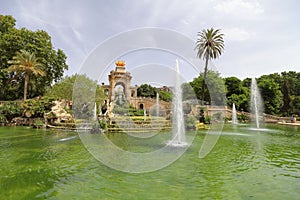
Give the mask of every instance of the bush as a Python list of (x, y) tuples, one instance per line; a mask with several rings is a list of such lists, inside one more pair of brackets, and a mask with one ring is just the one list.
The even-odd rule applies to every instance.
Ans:
[(17, 117), (38, 118), (43, 118), (45, 113), (50, 111), (52, 106), (53, 106), (53, 99), (49, 98), (42, 98), (40, 99), (32, 99), (24, 101), (25, 102), (13, 101), (3, 102), (0, 106), (0, 123), (9, 123), (13, 118)]
[(196, 129), (196, 123), (197, 119), (193, 116), (187, 116), (185, 119), (185, 125), (186, 129), (192, 130)]
[(37, 99), (33, 99), (27, 100), (21, 103), (21, 108), (23, 111), (23, 116), (28, 117), (43, 117), (45, 113), (50, 111), (52, 106), (54, 105), (53, 103), (54, 99), (52, 98), (42, 98), (38, 100)]
[(6, 118), (7, 121), (10, 121), (15, 117), (21, 116), (23, 112), (21, 108), (20, 107), (20, 103), (18, 102), (12, 101), (8, 101), (10, 102), (4, 102), (0, 107), (0, 115), (2, 115), (2, 119), (4, 122)]
[(242, 122), (246, 122), (250, 120), (251, 119), (247, 116), (243, 114), (237, 116), (238, 121)]

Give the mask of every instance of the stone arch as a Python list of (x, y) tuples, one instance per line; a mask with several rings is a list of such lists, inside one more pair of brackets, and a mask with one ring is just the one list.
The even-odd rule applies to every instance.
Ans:
[(143, 110), (144, 108), (144, 104), (142, 103), (139, 104), (139, 109)]
[(132, 78), (129, 72), (126, 72), (125, 67), (125, 62), (123, 61), (117, 61), (116, 64), (116, 68), (110, 72), (109, 78), (110, 92), (109, 96), (111, 101), (114, 101), (116, 97), (115, 88), (118, 85), (122, 85), (122, 86), (124, 89), (124, 95), (126, 100), (129, 101), (131, 97), (131, 92), (130, 88), (131, 78)]
[(105, 88), (104, 91), (105, 96), (109, 96), (110, 91), (109, 90), (108, 88)]

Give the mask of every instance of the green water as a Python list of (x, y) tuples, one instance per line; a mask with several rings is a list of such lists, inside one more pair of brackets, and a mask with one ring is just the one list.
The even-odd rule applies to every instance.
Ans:
[[(197, 133), (192, 145), (182, 157), (167, 167), (154, 172), (138, 174), (123, 173), (107, 167), (98, 161), (85, 149), (76, 133), (60, 131), (38, 130), (27, 128), (20, 128), (0, 127), (0, 199), (299, 199), (300, 195), (300, 131), (297, 127), (275, 126), (266, 127), (272, 130), (261, 132), (249, 131), (244, 127), (234, 130), (229, 127), (224, 127), (224, 133), (220, 138), (212, 152), (206, 158), (198, 159), (198, 152), (205, 136), (205, 131)], [(155, 146), (155, 140), (149, 142), (144, 148), (141, 143), (131, 142), (125, 134), (113, 134), (109, 137), (118, 145), (132, 149), (148, 150)], [(72, 139), (64, 141), (58, 140), (69, 137)], [(196, 133), (187, 133), (191, 135)]]

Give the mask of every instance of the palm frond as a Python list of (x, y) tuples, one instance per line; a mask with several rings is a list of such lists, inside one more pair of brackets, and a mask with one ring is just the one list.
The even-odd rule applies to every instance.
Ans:
[(224, 50), (224, 42), (223, 38), (224, 34), (220, 33), (220, 29), (213, 30), (215, 29), (211, 28), (209, 29), (204, 29), (200, 32), (198, 32), (197, 36), (198, 36), (195, 49), (197, 50), (197, 57), (204, 59), (208, 58), (209, 59), (215, 59), (219, 57), (222, 53)]

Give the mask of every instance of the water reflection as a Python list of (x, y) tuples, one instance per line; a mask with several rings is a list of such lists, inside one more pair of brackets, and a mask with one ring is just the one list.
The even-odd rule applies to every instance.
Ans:
[[(262, 132), (249, 131), (244, 127), (238, 127), (234, 130), (230, 127), (225, 127), (224, 131), (214, 148), (208, 156), (202, 159), (198, 159), (198, 153), (205, 136), (205, 131), (197, 133), (193, 144), (181, 158), (166, 168), (151, 173), (139, 174), (124, 173), (108, 168), (93, 158), (84, 147), (78, 137), (67, 141), (59, 142), (60, 139), (72, 137), (75, 135), (67, 132), (35, 131), (23, 129), (7, 134), (8, 128), (1, 132), (0, 127), (0, 146), (1, 150), (0, 157), (0, 196), (9, 199), (32, 199), (37, 198), (74, 199), (197, 199), (297, 199), (300, 195), (300, 134), (297, 129), (281, 126), (277, 127), (267, 126), (272, 131)], [(130, 141), (125, 134), (121, 135), (117, 134), (107, 135), (111, 141), (122, 148), (130, 151), (145, 152), (158, 148), (162, 143), (155, 139), (144, 141), (136, 139)]]

